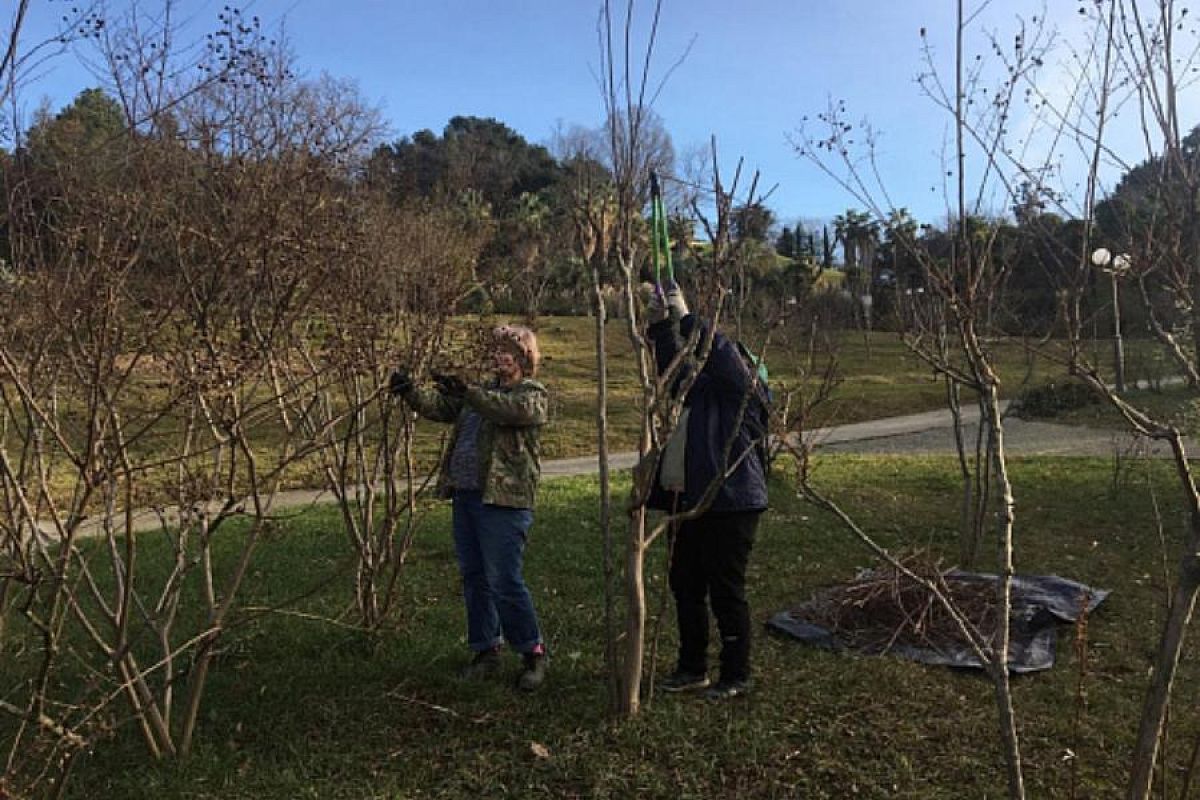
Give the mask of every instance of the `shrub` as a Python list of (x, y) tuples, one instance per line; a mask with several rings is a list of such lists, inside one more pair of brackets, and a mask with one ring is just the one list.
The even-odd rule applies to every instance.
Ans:
[(1099, 398), (1085, 385), (1075, 382), (1052, 382), (1039, 386), (1031, 387), (1022, 392), (1014, 402), (1016, 415), (1022, 419), (1043, 418), (1052, 418), (1063, 412), (1082, 408), (1099, 403)]

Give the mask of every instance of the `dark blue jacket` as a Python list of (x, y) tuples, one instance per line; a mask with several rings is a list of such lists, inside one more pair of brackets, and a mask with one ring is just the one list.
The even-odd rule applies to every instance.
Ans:
[[(724, 450), (731, 434), (734, 439), (728, 463), (736, 463), (741, 456), (745, 456), (721, 486), (708, 510), (712, 513), (765, 510), (768, 504), (766, 472), (763, 456), (765, 452), (769, 390), (761, 378), (753, 388), (755, 370), (735, 342), (718, 331), (714, 335), (711, 351), (684, 402), (689, 411), (685, 457), (685, 490), (678, 498), (662, 489), (657, 479), (649, 503), (652, 508), (686, 511), (698, 504), (710, 483), (725, 472)], [(701, 328), (699, 343), (704, 341), (707, 323), (693, 314), (681, 319), (677, 335), (670, 321), (657, 322), (647, 330), (654, 348), (659, 372), (664, 372), (696, 326)], [(741, 425), (734, 430), (738, 412), (748, 390), (751, 394)]]

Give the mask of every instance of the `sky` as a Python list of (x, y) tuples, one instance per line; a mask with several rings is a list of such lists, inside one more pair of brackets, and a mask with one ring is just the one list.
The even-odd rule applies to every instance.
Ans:
[[(797, 129), (834, 102), (845, 100), (851, 121), (867, 120), (878, 133), (878, 164), (892, 204), (909, 208), (919, 220), (935, 222), (947, 215), (942, 162), (949, 121), (920, 91), (915, 77), (925, 69), (921, 45), (928, 43), (940, 68), (949, 70), (953, 51), (954, 0), (664, 0), (652, 75), (666, 79), (654, 103), (679, 153), (704, 149), (715, 136), (722, 172), (729, 176), (740, 158), (748, 175), (757, 169), (760, 189), (772, 189), (766, 201), (781, 221), (825, 219), (863, 205), (796, 152)], [(393, 139), (427, 128), (437, 132), (455, 115), (494, 117), (535, 143), (549, 144), (557, 129), (602, 124), (603, 108), (597, 78), (599, 0), (259, 0), (239, 6), (292, 43), (302, 75), (328, 74), (355, 82), (364, 98), (380, 109)], [(978, 0), (967, 7), (979, 11), (975, 29), (1009, 37), (1018, 17), (1047, 16), (1067, 40), (1084, 32), (1078, 0)], [(83, 88), (103, 83), (86, 68), (88, 53), (76, 47), (42, 63), (20, 88), (27, 109), (44, 100), (57, 109)], [(72, 0), (33, 0), (22, 39), (29, 45), (51, 35)], [(210, 29), (225, 2), (178, 0), (175, 17), (182, 24), (181, 41)], [(642, 44), (649, 28), (651, 1), (635, 2), (635, 43)], [(1188, 128), (1200, 122), (1200, 103), (1193, 94), (1182, 99), (1183, 121)], [(987, 53), (982, 33), (968, 43), (969, 52)], [(143, 12), (162, 6), (155, 0), (140, 0)], [(1049, 64), (1046, 85), (1053, 86), (1056, 63)], [(108, 0), (114, 12), (133, 0)], [(1107, 175), (1110, 183), (1120, 176), (1116, 167)]]

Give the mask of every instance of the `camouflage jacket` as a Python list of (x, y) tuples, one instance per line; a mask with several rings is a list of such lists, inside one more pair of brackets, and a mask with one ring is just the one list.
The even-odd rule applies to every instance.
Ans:
[(440, 496), (449, 497), (452, 491), (449, 481), (449, 466), (465, 411), (474, 410), (481, 418), (477, 441), (478, 464), (484, 504), (533, 509), (535, 492), (540, 476), (540, 430), (547, 417), (547, 391), (543, 385), (531, 379), (524, 379), (507, 391), (494, 385), (470, 387), (462, 398), (451, 398), (431, 387), (414, 388), (405, 394), (404, 400), (422, 416), (435, 421), (455, 423), (440, 466), (437, 488)]

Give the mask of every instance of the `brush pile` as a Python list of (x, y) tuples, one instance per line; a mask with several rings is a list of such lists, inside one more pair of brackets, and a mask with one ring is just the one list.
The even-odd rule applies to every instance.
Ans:
[[(991, 653), (999, 622), (998, 576), (945, 569), (926, 554), (918, 553), (900, 559), (902, 569), (886, 565), (862, 572), (850, 581), (823, 589), (802, 605), (775, 613), (767, 622), (768, 629), (818, 647), (874, 654), (888, 653), (927, 664), (967, 668), (984, 668), (984, 662), (971, 640), (986, 653)], [(1026, 673), (1053, 667), (1058, 624), (1074, 623), (1092, 613), (1109, 594), (1109, 590), (1096, 588), (1056, 575), (1015, 575), (1011, 582), (1011, 623), (1007, 662), (1011, 672)], [(951, 614), (942, 598), (948, 600), (955, 611)]]
[(808, 623), (822, 627), (835, 636), (845, 647), (871, 653), (889, 652), (895, 649), (919, 648), (945, 651), (969, 646), (959, 624), (934, 592), (934, 588), (950, 601), (973, 629), (990, 641), (996, 627), (998, 607), (994, 583), (970, 576), (944, 572), (940, 565), (918, 554), (901, 560), (905, 568), (920, 578), (920, 582), (889, 565), (862, 572), (852, 581), (822, 590), (809, 602), (793, 613)]

